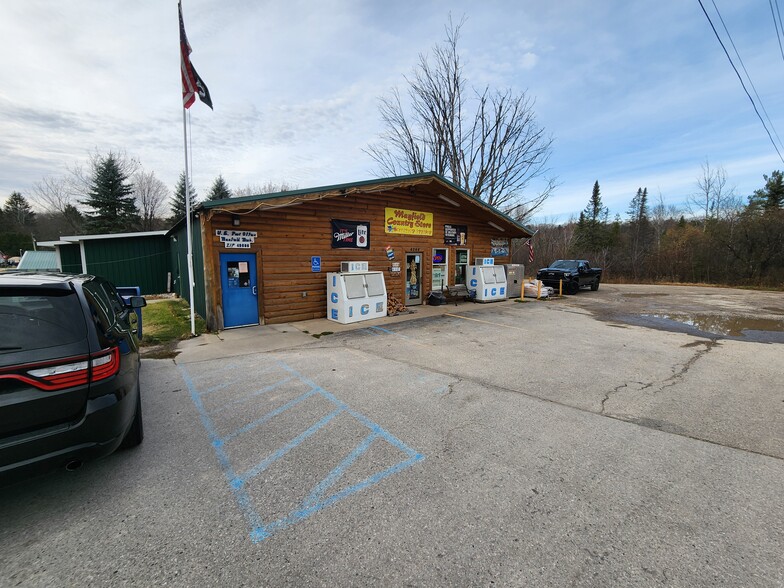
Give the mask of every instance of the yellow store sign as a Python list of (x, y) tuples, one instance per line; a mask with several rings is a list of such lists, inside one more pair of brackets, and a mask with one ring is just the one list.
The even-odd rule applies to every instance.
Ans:
[(424, 235), (431, 236), (433, 233), (433, 213), (429, 213), (395, 208), (385, 208), (385, 233), (416, 235)]

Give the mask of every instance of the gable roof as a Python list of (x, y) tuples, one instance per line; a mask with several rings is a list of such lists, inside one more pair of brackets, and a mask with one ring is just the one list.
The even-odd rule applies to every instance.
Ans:
[[(304, 201), (351, 194), (359, 192), (364, 193), (387, 190), (398, 187), (410, 187), (436, 183), (450, 191), (455, 198), (466, 200), (470, 205), (479, 207), (497, 217), (501, 222), (525, 233), (529, 237), (533, 234), (531, 230), (501, 211), (469, 193), (435, 172), (424, 173), (376, 179), (304, 189), (202, 202), (194, 210), (222, 210), (228, 212), (240, 206), (256, 205), (259, 210), (281, 207)], [(438, 196), (458, 208), (460, 204), (445, 196)], [(175, 223), (175, 227), (184, 222), (184, 218)], [(505, 230), (497, 225), (494, 225), (501, 230)]]

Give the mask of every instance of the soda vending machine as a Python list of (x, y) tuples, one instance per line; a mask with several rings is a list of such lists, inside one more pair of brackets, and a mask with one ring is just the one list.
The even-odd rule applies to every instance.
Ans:
[(475, 258), (475, 264), (468, 267), (468, 289), (476, 292), (475, 300), (478, 302), (489, 302), (503, 300), (507, 299), (507, 280), (505, 271), (503, 266), (495, 266), (493, 258)]
[(328, 272), (327, 277), (327, 319), (346, 324), (387, 316), (387, 294), (382, 271), (368, 271), (368, 262), (341, 262), (341, 272)]

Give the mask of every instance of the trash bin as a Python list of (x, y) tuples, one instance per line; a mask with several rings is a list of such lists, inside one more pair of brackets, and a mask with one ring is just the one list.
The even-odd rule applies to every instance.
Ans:
[(446, 300), (445, 295), (441, 292), (437, 291), (433, 291), (429, 293), (427, 301), (428, 305), (437, 306), (445, 304)]
[[(130, 297), (135, 296), (141, 296), (141, 287), (116, 287), (117, 290), (127, 305), (130, 301)], [(133, 310), (137, 316), (137, 336), (140, 341), (142, 338), (142, 308), (138, 308)]]

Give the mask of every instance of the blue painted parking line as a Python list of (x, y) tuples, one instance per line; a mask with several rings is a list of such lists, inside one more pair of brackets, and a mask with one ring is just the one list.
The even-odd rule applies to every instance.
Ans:
[[(349, 496), (368, 488), (424, 459), (423, 455), (417, 452), (365, 416), (353, 409), (333, 395), (283, 362), (277, 362), (276, 366), (289, 374), (286, 378), (246, 395), (243, 399), (232, 401), (232, 405), (248, 401), (282, 385), (287, 382), (294, 381), (309, 388), (306, 392), (260, 417), (223, 436), (218, 435), (210, 412), (205, 408), (200, 391), (184, 365), (179, 368), (216, 454), (218, 462), (241, 512), (250, 526), (250, 538), (254, 543), (264, 540), (274, 533), (290, 526)], [(346, 414), (369, 429), (369, 433), (345, 455), (338, 465), (309, 491), (300, 505), (287, 515), (267, 522), (258, 511), (249, 490), (248, 482), (274, 464), (282, 460), (296, 448), (328, 426), (340, 414)], [(335, 409), (242, 473), (237, 472), (232, 464), (230, 447), (228, 442), (252, 431), (315, 395), (330, 402)], [(374, 444), (384, 441), (404, 453), (403, 459), (327, 497), (328, 491), (344, 478), (349, 468)], [(223, 411), (226, 407), (220, 407), (212, 411), (213, 415)]]
[(265, 387), (237, 400), (227, 402), (220, 407), (214, 410), (213, 413), (217, 414), (229, 409), (248, 402), (252, 399), (274, 390), (284, 385), (293, 379), (290, 377), (286, 377), (279, 381)]
[(372, 326), (368, 328), (371, 329), (387, 334), (396, 336), (404, 339), (408, 339), (410, 338), (406, 336), (401, 334), (381, 327), (376, 326)]
[(317, 388), (313, 388), (307, 392), (259, 418), (236, 430), (230, 433), (220, 440), (221, 444), (229, 441), (237, 437), (254, 429), (302, 402), (311, 397), (320, 390)]
[(242, 475), (236, 477), (232, 482), (232, 487), (238, 487), (245, 483), (250, 479), (261, 473), (265, 470), (273, 463), (284, 456), (290, 451), (298, 446), (304, 441), (320, 430), (343, 411), (338, 408), (323, 418), (304, 432), (273, 453)]

